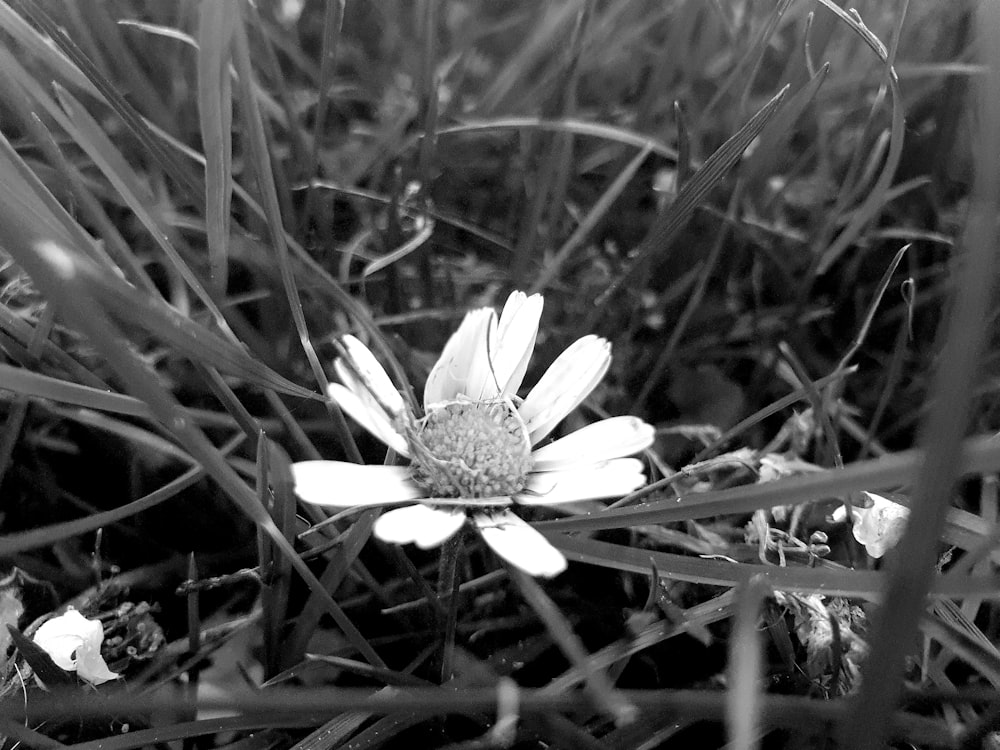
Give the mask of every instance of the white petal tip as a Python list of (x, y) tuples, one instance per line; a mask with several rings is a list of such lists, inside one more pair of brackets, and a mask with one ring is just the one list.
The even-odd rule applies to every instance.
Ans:
[(551, 578), (563, 572), (567, 566), (567, 562), (562, 553), (553, 546), (541, 534), (511, 512), (503, 512), (492, 516), (480, 515), (475, 518), (475, 523), (484, 539), (494, 552), (509, 563), (532, 576)]

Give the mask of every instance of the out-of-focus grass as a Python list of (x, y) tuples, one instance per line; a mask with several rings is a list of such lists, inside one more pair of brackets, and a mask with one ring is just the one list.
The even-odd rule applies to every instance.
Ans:
[[(969, 82), (992, 63), (971, 48), (972, 11), (956, 4), (866, 2), (849, 12), (830, 2), (456, 2), (133, 2), (126, 0), (0, 1), (0, 497), (4, 498), (0, 555), (44, 589), (12, 623), (24, 628), (65, 601), (103, 619), (124, 680), (73, 698), (73, 720), (53, 723), (55, 698), (27, 688), (29, 730), (22, 730), (24, 654), (10, 653), (0, 669), (0, 733), (41, 745), (40, 735), (121, 748), (179, 739), (220, 747), (234, 730), (240, 747), (542, 747), (710, 747), (801, 746), (832, 741), (860, 669), (866, 689), (903, 695), (901, 703), (865, 701), (858, 727), (884, 727), (915, 746), (970, 746), (993, 730), (997, 668), (996, 492), (994, 312), (934, 342), (956, 289), (973, 171), (984, 159), (968, 138), (977, 99)], [(574, 561), (568, 573), (542, 585), (509, 575), (477, 541), (459, 554), (456, 587), (436, 585), (436, 556), (371, 541), (377, 510), (332, 514), (295, 502), (288, 461), (321, 457), (381, 463), (385, 453), (322, 397), (338, 334), (362, 335), (412, 401), (446, 337), (468, 307), (497, 303), (513, 287), (545, 292), (546, 309), (528, 382), (575, 336), (597, 331), (615, 345), (611, 373), (565, 429), (628, 410), (661, 428), (647, 459), (652, 486), (613, 506), (586, 504), (557, 519), (540, 510), (530, 519)], [(911, 581), (898, 554), (876, 563), (828, 512), (864, 489), (953, 506), (907, 536), (906, 549), (926, 564)], [(941, 414), (968, 400), (974, 425), (951, 421), (948, 434), (980, 435), (954, 446), (961, 488), (914, 486), (918, 470), (950, 455), (930, 437), (928, 455), (912, 449), (925, 411)], [(907, 620), (867, 642), (861, 603), (881, 601), (890, 578), (932, 593), (906, 600)], [(937, 355), (983, 336), (987, 351), (929, 390)], [(865, 648), (892, 664), (878, 674), (864, 673)], [(211, 703), (238, 711), (233, 719), (197, 717)], [(501, 718), (516, 722), (513, 738), (491, 728)]]

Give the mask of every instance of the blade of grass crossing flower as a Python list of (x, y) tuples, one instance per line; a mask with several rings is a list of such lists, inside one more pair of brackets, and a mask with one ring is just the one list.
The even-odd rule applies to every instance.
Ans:
[(755, 575), (737, 589), (736, 608), (732, 632), (729, 639), (728, 688), (726, 695), (726, 721), (729, 738), (729, 746), (735, 750), (756, 750), (759, 746), (760, 733), (760, 706), (761, 684), (765, 675), (762, 638), (758, 628), (761, 607), (766, 597), (773, 592), (763, 576)]
[[(55, 302), (64, 319), (70, 320), (85, 333), (132, 393), (147, 403), (157, 418), (206, 470), (235, 504), (271, 538), (312, 590), (319, 590), (329, 612), (352, 644), (369, 661), (380, 666), (384, 664), (365, 639), (311, 572), (279, 530), (253, 493), (199, 428), (186, 416), (172, 396), (137, 359), (108, 317), (93, 300), (85, 287), (81, 288), (78, 276), (78, 258), (63, 248), (39, 237), (36, 231), (27, 230), (16, 241), (3, 243), (5, 247), (31, 276), (39, 289)], [(9, 212), (0, 203), (0, 218), (7, 219)]]
[(197, 92), (199, 121), (206, 164), (205, 197), (205, 209), (208, 240), (210, 277), (217, 290), (224, 295), (227, 284), (231, 208), (233, 188), (232, 169), (232, 88), (229, 70), (231, 41), (238, 10), (236, 0), (220, 0), (216, 2), (202, 3), (199, 7), (198, 33)]
[(977, 50), (988, 67), (977, 88), (978, 127), (974, 140), (974, 186), (962, 244), (966, 250), (956, 271), (955, 296), (931, 390), (931, 411), (921, 431), (921, 445), (926, 446), (924, 458), (915, 476), (913, 504), (910, 519), (897, 549), (900, 563), (890, 569), (890, 582), (875, 622), (872, 650), (864, 666), (861, 689), (855, 701), (856, 721), (842, 725), (844, 746), (872, 750), (885, 742), (885, 723), (899, 699), (902, 663), (936, 565), (936, 542), (947, 511), (954, 483), (958, 478), (960, 440), (967, 427), (971, 395), (975, 388), (996, 271), (995, 252), (998, 234), (995, 218), (1000, 208), (1000, 175), (994, 167), (1000, 160), (1000, 49), (993, 42), (1000, 37), (1000, 5), (984, 4), (975, 7)]
[(635, 707), (616, 690), (602, 670), (594, 667), (590, 656), (562, 613), (534, 579), (513, 566), (507, 564), (508, 574), (531, 607), (539, 617), (557, 646), (571, 664), (586, 675), (586, 686), (595, 705), (610, 716), (618, 724), (626, 724), (635, 716)]
[(697, 207), (704, 199), (723, 179), (740, 158), (747, 147), (761, 132), (778, 110), (787, 91), (787, 86), (778, 93), (717, 150), (710, 156), (679, 192), (677, 196), (655, 220), (649, 231), (632, 254), (634, 259), (626, 269), (595, 302), (595, 311), (583, 327), (588, 331), (593, 330), (595, 321), (613, 296), (642, 271), (653, 257), (663, 252), (677, 232), (684, 227)]
[[(235, 24), (233, 40), (234, 62), (237, 70), (239, 99), (250, 148), (249, 160), (254, 170), (270, 237), (276, 254), (285, 293), (300, 342), (321, 391), (325, 393), (329, 384), (310, 339), (293, 271), (290, 264), (283, 222), (276, 192), (268, 147), (260, 111), (253, 87), (253, 74), (245, 25), (242, 18)], [(361, 456), (345, 419), (335, 402), (327, 400), (328, 408), (349, 459), (361, 463)]]

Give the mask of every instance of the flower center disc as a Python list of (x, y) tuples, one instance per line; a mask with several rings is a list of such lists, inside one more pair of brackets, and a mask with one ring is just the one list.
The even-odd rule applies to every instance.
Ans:
[(508, 498), (524, 488), (526, 476), (531, 466), (530, 443), (525, 425), (509, 401), (501, 399), (493, 401), (453, 401), (434, 408), (421, 421), (410, 438), (413, 476), (416, 481), (426, 486), (434, 497), (449, 498)]

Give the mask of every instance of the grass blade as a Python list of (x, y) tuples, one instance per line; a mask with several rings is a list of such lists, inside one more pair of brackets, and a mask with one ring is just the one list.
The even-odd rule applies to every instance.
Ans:
[(197, 84), (199, 120), (206, 163), (205, 198), (205, 209), (208, 238), (210, 277), (218, 292), (224, 294), (227, 286), (230, 223), (233, 187), (232, 170), (232, 97), (230, 71), (230, 45), (238, 9), (234, 0), (221, 0), (217, 2), (203, 3), (199, 6)]
[[(661, 579), (728, 587), (744, 585), (755, 575), (761, 576), (772, 589), (807, 594), (821, 592), (826, 595), (878, 600), (887, 579), (884, 573), (865, 570), (738, 564), (725, 560), (703, 559), (609, 543), (568, 535), (546, 534), (550, 541), (570, 560), (648, 576), (651, 563), (655, 564)], [(956, 598), (982, 594), (994, 600), (1000, 599), (999, 576), (964, 577), (954, 581), (942, 576), (934, 579), (931, 597)]]
[[(635, 507), (624, 507), (557, 520), (536, 523), (536, 529), (547, 531), (588, 531), (663, 523), (728, 514), (744, 514), (782, 504), (800, 504), (838, 496), (854, 490), (875, 490), (909, 483), (914, 470), (926, 462), (924, 451), (914, 449), (818, 473), (787, 478), (776, 481), (709, 492), (688, 494), (679, 499), (673, 497)], [(990, 436), (955, 442), (960, 448), (954, 464), (957, 474), (987, 473), (1000, 470), (1000, 442)]]
[[(253, 84), (253, 74), (245, 25), (241, 19), (234, 28), (234, 60), (238, 75), (239, 99), (250, 147), (250, 162), (253, 167), (270, 237), (281, 273), (282, 283), (300, 342), (314, 376), (322, 392), (326, 393), (328, 381), (311, 342), (293, 270), (290, 263), (283, 221), (279, 204), (265, 131)], [(361, 463), (361, 457), (350, 430), (340, 410), (333, 401), (326, 401), (343, 446), (350, 460)]]
[(920, 445), (925, 446), (924, 459), (914, 473), (912, 513), (897, 551), (900, 563), (891, 568), (889, 584), (875, 623), (871, 652), (864, 667), (861, 689), (855, 701), (856, 719), (842, 726), (845, 746), (868, 750), (883, 746), (886, 736), (886, 721), (896, 705), (902, 686), (901, 673), (904, 658), (932, 579), (937, 558), (936, 543), (948, 509), (951, 492), (960, 472), (961, 438), (967, 429), (971, 394), (975, 387), (996, 272), (997, 214), (1000, 209), (1000, 175), (994, 167), (1000, 160), (1000, 50), (993, 42), (1000, 37), (1000, 6), (986, 3), (976, 8), (978, 48), (988, 67), (978, 91), (979, 116), (975, 158), (975, 182), (970, 203), (971, 209), (962, 244), (967, 249), (957, 270), (956, 293), (931, 391), (931, 412), (921, 432)]
[[(786, 86), (709, 157), (701, 167), (680, 190), (676, 198), (655, 220), (648, 233), (631, 255), (634, 259), (631, 264), (609, 287), (596, 302), (595, 318), (612, 297), (641, 272), (654, 255), (662, 253), (676, 233), (687, 223), (696, 208), (719, 183), (736, 163), (752, 140), (758, 136), (777, 111), (787, 91)], [(594, 329), (594, 320), (588, 320), (584, 327), (588, 332)]]

